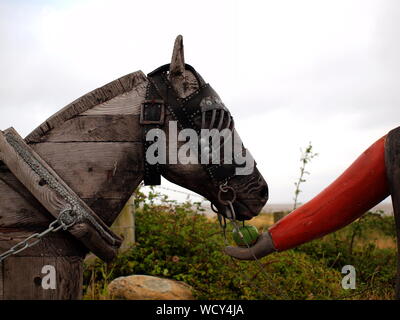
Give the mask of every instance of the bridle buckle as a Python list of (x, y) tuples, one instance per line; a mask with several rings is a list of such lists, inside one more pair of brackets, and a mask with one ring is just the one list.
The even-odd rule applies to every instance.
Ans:
[(141, 125), (162, 125), (164, 124), (165, 116), (165, 108), (164, 101), (159, 99), (154, 99), (150, 100), (146, 100), (142, 103), (141, 107), (140, 122)]

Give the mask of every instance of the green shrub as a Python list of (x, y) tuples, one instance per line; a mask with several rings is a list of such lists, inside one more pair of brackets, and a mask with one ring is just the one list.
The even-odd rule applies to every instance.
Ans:
[[(146, 199), (142, 194), (138, 192), (136, 203), (136, 233), (137, 243), (128, 251), (118, 256), (116, 260), (109, 264), (99, 261), (85, 268), (84, 277), (85, 299), (107, 298), (107, 284), (114, 278), (135, 274), (142, 274), (181, 280), (192, 286), (196, 298), (201, 299), (340, 299), (355, 293), (346, 291), (341, 288), (341, 265), (354, 264), (361, 279), (359, 291), (364, 290), (373, 282), (376, 286), (371, 295), (387, 295), (393, 291), (394, 259), (393, 250), (385, 250), (369, 247), (359, 247), (358, 241), (364, 233), (354, 239), (357, 243), (354, 247), (352, 255), (348, 254), (348, 242), (338, 240), (350, 231), (342, 230), (343, 235), (336, 234), (304, 245), (296, 249), (270, 255), (256, 262), (252, 261), (237, 261), (222, 253), (225, 243), (219, 225), (216, 221), (201, 214), (201, 209), (199, 203), (189, 203), (179, 204), (153, 193)], [(231, 230), (229, 226), (227, 233), (228, 237), (227, 241), (231, 242)]]
[[(354, 265), (357, 275), (357, 291), (364, 295), (357, 298), (380, 297), (385, 297), (392, 296), (395, 284), (396, 270), (396, 251), (394, 247), (396, 237), (394, 220), (392, 216), (384, 216), (382, 212), (368, 212), (359, 219), (346, 227), (321, 239), (304, 244), (292, 250), (304, 253), (328, 267), (336, 270), (340, 272), (344, 265)], [(386, 238), (390, 239), (393, 245), (387, 248), (378, 248), (374, 241), (381, 238)]]

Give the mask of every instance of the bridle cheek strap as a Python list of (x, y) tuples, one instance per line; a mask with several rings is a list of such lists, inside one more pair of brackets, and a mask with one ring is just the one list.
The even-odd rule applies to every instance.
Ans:
[[(204, 98), (212, 97), (216, 101), (220, 102), (218, 95), (209, 84), (205, 83), (204, 81), (194, 68), (186, 64), (186, 69), (192, 72), (199, 84), (199, 88), (186, 98), (180, 98), (172, 87), (168, 79), (168, 75), (169, 65), (165, 65), (148, 74), (147, 76), (149, 81), (146, 93), (146, 98), (141, 108), (141, 112), (140, 123), (143, 128), (144, 152), (145, 159), (144, 163), (144, 185), (159, 185), (161, 181), (162, 166), (158, 163), (154, 164), (149, 163), (146, 155), (149, 148), (156, 141), (146, 141), (147, 132), (152, 129), (159, 129), (164, 125), (165, 119), (165, 109), (167, 109), (173, 118), (177, 120), (180, 129), (190, 128), (196, 131), (199, 136), (201, 132), (201, 126), (197, 125), (194, 119), (202, 114), (207, 106), (201, 105)], [(203, 166), (215, 186), (219, 186), (226, 183), (236, 174), (236, 168), (243, 166), (235, 163), (235, 156), (232, 164), (204, 164)], [(230, 123), (233, 123), (231, 116), (225, 107), (221, 102), (220, 107), (231, 119)]]
[(159, 163), (151, 164), (148, 161), (147, 152), (149, 148), (156, 141), (147, 141), (147, 135), (150, 130), (155, 129), (160, 129), (165, 120), (165, 109), (164, 100), (160, 96), (152, 83), (150, 81), (147, 87), (145, 101), (141, 104), (140, 124), (142, 125), (144, 153), (144, 185), (161, 185), (161, 169)]

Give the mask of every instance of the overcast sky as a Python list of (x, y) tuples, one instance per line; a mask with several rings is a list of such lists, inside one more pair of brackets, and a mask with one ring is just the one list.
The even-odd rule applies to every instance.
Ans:
[[(300, 147), (306, 147), (310, 140), (319, 156), (313, 160), (308, 169), (311, 173), (302, 187), (301, 202), (309, 200), (330, 183), (345, 169), (373, 142), (400, 124), (400, 51), (399, 40), (400, 2), (395, 0), (275, 1), (118, 1), (70, 1), (0, 0), (0, 130), (14, 126), (22, 135), (26, 135), (47, 118), (72, 101), (90, 91), (128, 73), (140, 70), (147, 73), (170, 60), (174, 39), (179, 33), (184, 36), (185, 57), (217, 91), (234, 116), (238, 132), (256, 160), (259, 168), (270, 186), (270, 203), (292, 202), (295, 181), (299, 173)], [(179, 189), (171, 184), (165, 183), (166, 187)]]

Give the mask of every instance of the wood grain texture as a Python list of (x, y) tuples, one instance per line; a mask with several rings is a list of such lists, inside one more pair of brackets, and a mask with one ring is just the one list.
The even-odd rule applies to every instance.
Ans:
[(115, 97), (112, 99), (89, 109), (80, 115), (140, 115), (140, 110), (142, 102), (145, 100), (147, 81), (143, 81), (140, 85), (137, 86), (132, 90)]
[[(126, 198), (122, 199), (105, 199), (101, 198), (95, 199), (94, 198), (88, 199), (82, 198), (103, 220), (110, 227), (114, 221), (120, 213), (126, 203), (131, 195), (129, 194)], [(142, 178), (138, 178), (137, 185), (140, 183), (141, 179)]]
[[(52, 218), (52, 217), (41, 204), (37, 204), (37, 200), (30, 202), (19, 193), (11, 188), (0, 179), (0, 228), (24, 228), (28, 230), (39, 230), (42, 228), (47, 227)], [(1, 179), (5, 178), (1, 173)]]
[[(7, 167), (7, 166), (0, 161), (0, 181), (2, 181), (4, 185), (6, 185), (12, 190), (20, 195), (29, 203), (43, 213), (46, 211), (37, 200), (25, 187), (15, 176)], [(3, 188), (4, 193), (7, 193), (6, 188)], [(4, 195), (2, 196), (6, 199)]]
[(115, 257), (122, 241), (122, 239), (119, 240), (118, 246), (105, 245), (104, 240), (101, 235), (91, 224), (85, 223), (78, 223), (72, 227), (68, 230), (74, 237), (78, 239), (89, 249), (101, 259), (107, 262), (112, 261)]
[(36, 300), (56, 300), (56, 290), (43, 290), (41, 283), (42, 276), (41, 271), (44, 265), (56, 265), (56, 258), (50, 257), (10, 257), (4, 261), (4, 275), (5, 279), (4, 284), (4, 298), (8, 300), (29, 300), (33, 298)]
[[(44, 230), (54, 218), (48, 212), (32, 195), (15, 177), (8, 169), (3, 169), (0, 165), (0, 229), (9, 228), (13, 230), (18, 229), (38, 231)], [(130, 193), (124, 198), (121, 196), (117, 198), (81, 198), (109, 227), (123, 208), (130, 195)], [(142, 179), (140, 174), (133, 183), (132, 189), (135, 189)]]
[[(48, 234), (36, 245), (23, 251), (16, 256), (7, 257), (0, 265), (2, 274), (0, 276), (0, 287), (2, 295), (0, 299), (53, 299), (81, 299), (82, 295), (83, 259), (87, 252), (85, 247), (68, 233), (62, 232)], [(21, 231), (15, 232), (8, 228), (5, 233), (0, 230), (0, 251), (3, 252), (7, 250), (12, 246), (27, 238), (32, 232)], [(43, 265), (53, 265), (56, 270), (56, 282), (57, 286), (56, 290), (44, 290), (41, 286), (41, 279), (43, 275), (41, 272)]]
[(183, 41), (183, 37), (179, 34), (175, 40), (172, 57), (171, 60), (169, 74), (169, 79), (173, 88), (179, 96), (179, 97), (184, 98), (190, 95), (198, 89), (199, 85), (198, 81), (191, 71), (185, 69), (184, 48)]
[(142, 177), (143, 167), (143, 152), (141, 143), (120, 142), (83, 142), (57, 143), (48, 142), (32, 145), (32, 147), (59, 175), (81, 198), (125, 199), (127, 194), (131, 195), (137, 185), (138, 177)]
[(53, 218), (48, 212), (40, 203), (10, 171), (5, 165), (4, 163), (0, 162), (0, 228), (21, 228), (25, 230), (41, 230), (48, 225)]
[[(82, 295), (81, 289), (82, 285), (82, 275), (83, 265), (81, 257), (10, 257), (4, 261), (4, 293), (3, 298), (10, 300), (28, 300), (32, 299), (39, 300), (62, 300), (81, 299)], [(42, 284), (42, 279), (44, 276), (41, 269), (46, 265), (50, 265), (55, 267), (56, 273), (56, 289), (43, 289)]]
[(185, 67), (184, 52), (183, 39), (181, 35), (178, 35), (176, 39), (175, 39), (172, 57), (171, 60), (169, 72), (169, 79), (172, 86), (180, 97), (184, 97), (186, 95), (185, 76)]
[(57, 277), (58, 282), (57, 299), (64, 300), (78, 300), (82, 299), (83, 272), (83, 260), (79, 257), (57, 257), (56, 261), (56, 268), (58, 272)]
[[(69, 204), (64, 195), (61, 194), (52, 187), (26, 163), (8, 142), (6, 136), (10, 135), (19, 142), (19, 147), (23, 148), (30, 153), (30, 157), (38, 162), (42, 167), (46, 169), (70, 197), (74, 198), (81, 208), (95, 220), (100, 228), (114, 239), (114, 243), (104, 236), (87, 222), (82, 222), (83, 227), (79, 225), (74, 225), (67, 230), (85, 244), (85, 246), (102, 259), (108, 261), (114, 257), (121, 242), (121, 239), (113, 233), (99, 217), (76, 194), (58, 175), (44, 160), (25, 144), (24, 140), (11, 128), (0, 134), (0, 142), (1, 158), (10, 170), (18, 179), (53, 216), (57, 218), (61, 211), (66, 208)], [(79, 237), (82, 233), (78, 232), (85, 226), (88, 232), (84, 236)]]
[[(136, 88), (142, 88), (148, 80), (141, 70), (127, 75), (109, 83), (102, 87), (94, 90), (74, 101), (48, 119), (25, 138), (26, 142), (29, 143), (39, 142), (42, 136), (52, 129), (55, 128), (66, 121), (96, 106), (112, 99), (127, 92), (131, 91), (136, 92)], [(132, 96), (138, 96), (135, 92)]]
[(45, 135), (41, 137), (40, 142), (122, 142), (140, 142), (143, 140), (142, 131), (139, 122), (140, 115), (110, 115), (106, 116), (102, 115), (96, 115), (92, 116), (78, 116), (71, 119), (50, 131)]
[(397, 243), (398, 248), (397, 253), (397, 271), (396, 284), (395, 295), (396, 299), (400, 300), (400, 127), (399, 127), (389, 132), (385, 144), (385, 163), (387, 171), (387, 178), (389, 182), (389, 186), (391, 194), (394, 215), (396, 227)]

